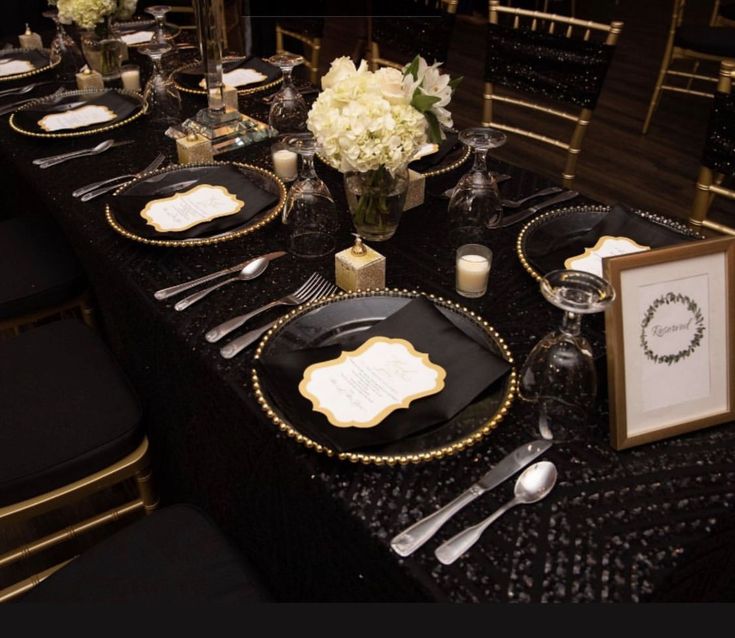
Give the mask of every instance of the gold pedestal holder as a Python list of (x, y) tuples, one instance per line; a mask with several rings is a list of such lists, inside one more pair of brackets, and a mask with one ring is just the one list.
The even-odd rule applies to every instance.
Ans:
[(193, 0), (200, 49), (208, 99), (208, 107), (199, 111), (194, 117), (183, 122), (180, 126), (169, 129), (168, 135), (177, 138), (193, 133), (207, 138), (210, 142), (215, 155), (248, 145), (275, 136), (276, 132), (266, 124), (234, 110), (227, 109), (225, 103), (222, 58), (223, 24), (222, 19), (224, 15), (223, 0)]

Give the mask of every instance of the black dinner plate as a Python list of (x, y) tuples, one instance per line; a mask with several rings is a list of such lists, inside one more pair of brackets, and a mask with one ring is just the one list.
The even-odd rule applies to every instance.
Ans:
[(41, 73), (54, 67), (59, 64), (60, 58), (52, 61), (51, 56), (51, 51), (48, 49), (26, 49), (17, 48), (0, 51), (0, 64), (7, 60), (16, 60), (29, 62), (33, 68), (27, 71), (6, 75), (0, 75), (0, 81), (10, 81), (30, 76)]
[[(115, 89), (103, 89), (101, 90), (67, 91), (58, 96), (51, 95), (34, 101), (24, 105), (11, 115), (10, 124), (13, 129), (25, 135), (53, 138), (82, 136), (106, 131), (123, 125), (142, 115), (145, 109), (145, 99), (137, 93)], [(49, 132), (45, 130), (39, 125), (39, 121), (48, 114), (60, 113), (89, 105), (105, 106), (115, 113), (115, 118), (109, 121), (72, 129), (61, 129)]]
[[(269, 379), (254, 370), (253, 375), (259, 402), (267, 415), (271, 410), (280, 427), (298, 441), (312, 448), (344, 460), (378, 464), (420, 462), (453, 454), (477, 442), (491, 431), (506, 413), (514, 395), (515, 377), (513, 372), (494, 384), (452, 419), (430, 429), (395, 442), (370, 448), (364, 448), (358, 453), (341, 453), (314, 442), (299, 430), (299, 422), (278, 405), (269, 389)], [(266, 360), (268, 356), (304, 349), (345, 343), (352, 337), (376, 324), (401, 309), (420, 293), (387, 290), (373, 293), (349, 293), (311, 304), (283, 320), (275, 328), (273, 334), (264, 338), (259, 347), (255, 358)], [(484, 345), (494, 353), (512, 362), (510, 353), (492, 328), (460, 306), (436, 297), (428, 297), (438, 309), (456, 326), (473, 339)]]
[[(236, 57), (224, 57), (223, 62), (223, 72), (227, 73), (239, 68), (256, 70), (267, 77), (260, 82), (237, 87), (239, 94), (243, 95), (263, 91), (272, 87), (282, 81), (282, 73), (279, 68), (257, 57), (240, 58)], [(193, 62), (178, 68), (173, 74), (174, 82), (179, 89), (192, 94), (206, 95), (206, 91), (199, 85), (204, 76), (200, 62)]]
[[(118, 189), (107, 208), (107, 219), (113, 228), (128, 238), (154, 245), (175, 246), (189, 246), (215, 243), (252, 232), (274, 219), (280, 211), (285, 200), (285, 189), (280, 181), (269, 172), (253, 166), (231, 162), (214, 162), (209, 164), (170, 167), (141, 176)], [(237, 214), (212, 220), (180, 232), (158, 232), (141, 216), (141, 212), (150, 201), (170, 197), (176, 193), (190, 190), (201, 184), (222, 186), (246, 204)]]
[(611, 233), (592, 229), (600, 228), (607, 215), (614, 214), (626, 217), (623, 223), (617, 226), (625, 230), (613, 233), (628, 237), (640, 244), (656, 248), (705, 238), (701, 234), (688, 228), (685, 224), (665, 216), (639, 210), (599, 205), (585, 205), (558, 209), (538, 216), (524, 226), (518, 237), (517, 254), (527, 272), (537, 279), (554, 270), (565, 268), (564, 261), (569, 258), (583, 253), (586, 248), (594, 246), (599, 237)]

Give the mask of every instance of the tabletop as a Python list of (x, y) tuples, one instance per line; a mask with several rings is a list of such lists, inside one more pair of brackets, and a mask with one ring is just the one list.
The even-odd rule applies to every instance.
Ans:
[[(705, 542), (714, 525), (730, 516), (735, 505), (735, 429), (730, 424), (621, 452), (611, 449), (605, 386), (590, 421), (559, 442), (543, 457), (558, 465), (559, 482), (550, 496), (535, 506), (517, 508), (496, 522), (464, 559), (445, 567), (432, 554), (438, 543), (493, 511), (513, 494), (509, 480), (456, 515), (433, 540), (405, 560), (390, 550), (389, 540), (405, 527), (451, 500), (515, 447), (538, 436), (534, 407), (516, 399), (507, 415), (485, 439), (458, 454), (424, 464), (384, 467), (346, 463), (309, 451), (277, 430), (261, 413), (250, 386), (251, 350), (227, 362), (201, 336), (213, 324), (279, 297), (314, 271), (333, 279), (334, 256), (304, 261), (289, 255), (277, 261), (256, 281), (231, 285), (185, 311), (174, 312), (173, 301), (154, 301), (154, 291), (287, 245), (285, 229), (278, 220), (252, 235), (208, 247), (162, 248), (142, 245), (116, 234), (104, 219), (104, 197), (82, 205), (70, 192), (91, 181), (141, 169), (161, 150), (173, 161), (176, 145), (145, 117), (114, 132), (115, 139), (135, 139), (134, 144), (44, 170), (31, 165), (32, 158), (92, 146), (101, 136), (48, 142), (19, 136), (4, 120), (0, 125), (2, 187), (18, 213), (43, 210), (59, 222), (85, 268), (96, 300), (101, 329), (143, 400), (157, 479), (164, 501), (189, 501), (204, 507), (257, 565), (280, 600), (421, 600), (467, 602), (512, 601), (638, 601), (650, 598), (691, 549)], [(422, 291), (458, 302), (488, 321), (506, 339), (518, 367), (535, 342), (559, 323), (559, 312), (545, 302), (514, 252), (518, 226), (496, 231), (487, 240), (494, 252), (488, 295), (478, 299), (461, 299), (454, 290), (453, 250), (446, 233), (446, 200), (437, 196), (459, 178), (466, 166), (427, 181), (426, 203), (405, 213), (394, 239), (373, 246), (387, 257), (387, 287)], [(349, 246), (351, 229), (340, 174), (318, 162), (316, 168), (332, 190), (341, 216), (338, 247)], [(523, 195), (547, 183), (540, 177), (513, 165), (496, 165), (513, 176), (502, 188), (508, 196)], [(217, 157), (270, 169), (270, 142), (263, 142)], [(600, 352), (604, 349), (604, 322), (600, 316), (584, 320), (583, 330)], [(241, 99), (242, 112), (266, 120), (268, 107), (256, 95)], [(193, 96), (184, 97), (185, 116), (204, 106)]]

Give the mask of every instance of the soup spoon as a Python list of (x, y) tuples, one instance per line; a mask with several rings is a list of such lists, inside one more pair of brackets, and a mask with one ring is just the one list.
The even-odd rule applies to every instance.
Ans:
[(441, 563), (448, 565), (454, 562), (473, 546), (480, 538), (486, 528), (506, 512), (517, 505), (536, 503), (548, 495), (554, 486), (557, 478), (557, 470), (553, 463), (546, 461), (542, 461), (529, 466), (517, 479), (514, 490), (514, 498), (484, 520), (477, 524), (467, 528), (450, 539), (436, 549), (435, 555)]

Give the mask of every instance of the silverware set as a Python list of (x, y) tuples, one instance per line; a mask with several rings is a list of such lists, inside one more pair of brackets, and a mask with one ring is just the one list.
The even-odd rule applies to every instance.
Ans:
[(535, 503), (547, 496), (554, 486), (557, 478), (556, 468), (552, 463), (545, 461), (526, 467), (551, 447), (552, 441), (539, 439), (518, 448), (504, 458), (475, 483), (448, 504), (410, 526), (391, 540), (391, 548), (402, 557), (407, 557), (432, 538), (447, 521), (463, 508), (485, 493), (498, 486), (523, 468), (527, 468), (517, 479), (514, 491), (514, 498), (488, 517), (457, 534), (436, 549), (435, 555), (442, 564), (451, 564), (460, 557), (476, 543), (487, 528), (504, 513), (516, 505)]
[(166, 158), (165, 154), (159, 153), (151, 163), (141, 171), (137, 173), (119, 175), (108, 179), (92, 183), (74, 190), (72, 195), (84, 202), (86, 202), (111, 191), (121, 186), (124, 181), (138, 177), (146, 173), (156, 170), (165, 162)]
[[(0, 116), (9, 114), (13, 112), (23, 105), (38, 99), (44, 99), (42, 98), (27, 98), (22, 100), (16, 101), (6, 105), (0, 108)], [(48, 96), (44, 104), (53, 104), (58, 102), (62, 97), (65, 90), (62, 86), (49, 96)]]
[(43, 169), (60, 164), (73, 159), (92, 156), (100, 154), (112, 148), (133, 144), (133, 140), (128, 140), (116, 141), (113, 139), (108, 139), (91, 148), (61, 154), (47, 157), (34, 159), (32, 163)]

